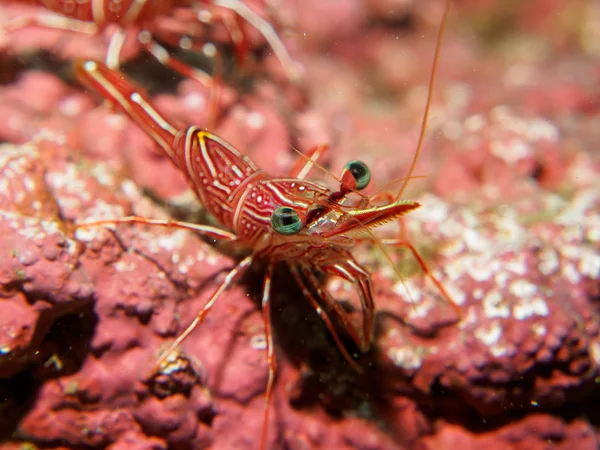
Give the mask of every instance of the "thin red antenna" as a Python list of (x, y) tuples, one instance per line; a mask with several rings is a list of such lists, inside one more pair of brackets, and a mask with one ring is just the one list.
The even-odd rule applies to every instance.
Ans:
[(438, 33), (434, 57), (429, 85), (425, 111), (423, 117), (418, 143), (411, 165), (402, 185), (395, 198), (395, 201), (398, 201), (402, 195), (412, 175), (419, 157), (426, 130), (435, 82), (436, 75), (440, 51), (450, 7), (451, 0), (446, 0), (442, 20)]

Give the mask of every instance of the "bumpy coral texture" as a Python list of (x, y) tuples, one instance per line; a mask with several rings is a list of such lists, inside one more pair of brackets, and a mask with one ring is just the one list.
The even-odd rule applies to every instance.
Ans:
[[(597, 403), (600, 377), (599, 297), (600, 261), (599, 47), (600, 9), (592, 4), (537, 0), (525, 8), (507, 10), (503, 2), (455, 1), (442, 50), (427, 139), (413, 178), (404, 194), (423, 205), (400, 224), (387, 224), (375, 233), (382, 237), (408, 236), (458, 306), (459, 316), (407, 251), (386, 248), (402, 279), (377, 247), (358, 246), (354, 256), (372, 274), (377, 314), (373, 349), (356, 358), (364, 373), (357, 373), (344, 362), (323, 323), (282, 271), (275, 279), (272, 311), (278, 367), (269, 425), (268, 448), (411, 449), (597, 449), (599, 444)], [(2, 42), (3, 83), (0, 89), (0, 333), (0, 426), (2, 447), (180, 449), (256, 449), (259, 444), (267, 373), (264, 332), (259, 306), (261, 278), (260, 266), (222, 296), (201, 326), (158, 368), (157, 356), (190, 324), (234, 262), (235, 256), (187, 231), (137, 225), (75, 228), (75, 224), (130, 215), (210, 222), (177, 171), (137, 127), (67, 78), (55, 60), (77, 56), (100, 57), (102, 46), (86, 55), (85, 39), (72, 33), (58, 58), (30, 54), (44, 37), (63, 35), (28, 28)], [(291, 146), (302, 151), (324, 141), (332, 146), (321, 162), (336, 176), (349, 159), (361, 158), (372, 168), (374, 188), (396, 191), (413, 157), (419, 130), (442, 2), (345, 1), (285, 1), (276, 12), (295, 57), (302, 64), (303, 86), (287, 87), (272, 56), (256, 57), (266, 70), (246, 67), (254, 88), (227, 85), (220, 103), (225, 112), (214, 130), (272, 174), (284, 174), (298, 158)], [(210, 93), (195, 81), (185, 80), (153, 97), (158, 108), (178, 125), (206, 125)], [(353, 290), (336, 278), (327, 281), (327, 289), (351, 309)], [(126, 68), (145, 67), (147, 81), (159, 68), (138, 58)], [(333, 178), (314, 168), (310, 176), (335, 187)], [(18, 9), (1, 5), (0, 14), (10, 19)]]

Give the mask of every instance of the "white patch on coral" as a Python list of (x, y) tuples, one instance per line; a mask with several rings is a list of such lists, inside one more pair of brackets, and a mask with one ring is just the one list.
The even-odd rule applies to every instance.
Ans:
[(105, 124), (114, 130), (118, 131), (123, 130), (127, 126), (128, 120), (124, 115), (115, 113), (116, 114), (111, 114), (106, 116), (104, 120)]
[(519, 254), (515, 259), (509, 260), (505, 262), (504, 267), (510, 271), (518, 275), (524, 276), (527, 272), (527, 267), (525, 258), (525, 254)]
[(490, 346), (498, 343), (502, 335), (503, 329), (497, 321), (494, 321), (490, 323), (488, 328), (483, 327), (479, 327), (475, 329), (474, 334), (477, 339), (485, 345)]
[(515, 297), (519, 298), (523, 298), (530, 297), (538, 292), (537, 286), (527, 280), (523, 279), (518, 279), (511, 282), (509, 286), (509, 290)]
[(67, 238), (65, 238), (65, 247), (66, 252), (72, 255), (79, 251), (79, 246), (77, 241), (73, 239)]
[(491, 318), (508, 318), (510, 314), (510, 310), (508, 306), (503, 303), (503, 299), (501, 293), (496, 290), (492, 290), (484, 297), (483, 301), (484, 313), (486, 317)]
[(453, 83), (445, 92), (447, 100), (447, 104), (451, 107), (457, 109), (461, 109), (467, 107), (470, 103), (473, 96), (473, 87), (466, 83)]
[(105, 231), (106, 226), (102, 226), (100, 227), (78, 228), (75, 231), (75, 236), (78, 241), (84, 242), (88, 242), (92, 241), (98, 237), (102, 233)]
[(216, 265), (218, 263), (219, 259), (219, 257), (214, 253), (209, 253), (206, 257), (202, 259), (203, 261), (212, 266)]
[(487, 121), (485, 117), (481, 114), (478, 114), (467, 117), (464, 121), (464, 128), (467, 132), (474, 133), (478, 132), (485, 126)]
[(30, 192), (34, 191), (36, 184), (34, 180), (29, 177), (24, 177), (23, 180), (23, 184), (26, 190)]
[(401, 334), (397, 328), (390, 328), (385, 332), (384, 336), (387, 338), (395, 338)]
[(89, 222), (103, 220), (108, 220), (125, 216), (125, 212), (122, 206), (108, 203), (103, 200), (97, 200), (94, 205), (91, 211), (92, 213), (90, 216), (86, 217), (85, 222)]
[[(563, 256), (575, 260), (580, 260), (582, 253), (582, 248), (578, 245), (564, 245), (560, 247), (560, 251)], [(578, 236), (574, 240), (579, 243), (581, 240), (582, 234), (578, 232)]]
[(326, 289), (330, 292), (337, 292), (341, 290), (347, 292), (351, 292), (354, 288), (354, 284), (346, 280), (336, 277), (331, 277), (327, 282)]
[(503, 271), (501, 271), (495, 275), (495, 284), (499, 287), (506, 287), (507, 283), (507, 282), (510, 278), (507, 272)]
[[(462, 243), (462, 235), (465, 227), (462, 223), (455, 219), (450, 216), (448, 219), (440, 223), (438, 229), (441, 235), (449, 237), (459, 238)], [(415, 211), (415, 215), (419, 211), (425, 208), (422, 208)]]
[(463, 234), (463, 238), (468, 248), (473, 251), (482, 253), (490, 251), (494, 247), (491, 241), (480, 233), (472, 229), (466, 229)]
[(114, 178), (113, 174), (108, 171), (106, 164), (97, 164), (92, 168), (92, 173), (99, 183), (105, 186), (110, 186), (114, 184)]
[(480, 225), (478, 216), (474, 212), (470, 210), (461, 210), (460, 213), (460, 217), (463, 221), (463, 225), (461, 231), (465, 229), (475, 229)]
[(600, 242), (600, 216), (595, 215), (587, 219), (586, 228), (586, 239), (591, 242), (596, 243)]
[[(90, 223), (97, 221), (108, 220), (124, 216), (124, 211), (121, 206), (110, 204), (102, 200), (97, 200), (92, 210), (91, 208), (92, 214), (86, 217), (80, 224)], [(93, 226), (76, 229), (76, 236), (78, 240), (85, 241), (91, 241), (104, 233), (106, 228), (115, 229), (116, 225), (114, 224), (108, 224), (100, 226)]]
[(79, 178), (79, 173), (75, 165), (71, 163), (67, 165), (64, 171), (58, 172), (49, 172), (47, 175), (47, 181), (55, 190), (63, 190), (68, 193), (75, 194), (80, 198), (85, 201), (91, 200), (91, 194), (87, 191), (85, 182)]
[(458, 325), (459, 329), (463, 330), (471, 326), (472, 325), (476, 324), (479, 318), (474, 307), (469, 307), (466, 314), (463, 318)]
[(75, 97), (68, 97), (60, 102), (58, 108), (61, 113), (65, 115), (70, 117), (74, 117), (81, 114), (82, 108), (82, 104), (81, 100)]
[(445, 263), (444, 268), (445, 272), (447, 276), (450, 280), (455, 280), (460, 279), (465, 272), (467, 265), (463, 262), (466, 260), (470, 260), (470, 257), (466, 257), (462, 258), (458, 258), (449, 261)]
[(124, 180), (121, 184), (121, 190), (124, 194), (130, 198), (134, 199), (139, 197), (140, 195), (140, 191), (136, 184), (133, 181), (129, 180)]
[(488, 280), (492, 277), (493, 273), (493, 269), (484, 258), (471, 258), (471, 264), (466, 266), (466, 273), (471, 276), (472, 280), (479, 282), (483, 282)]
[(600, 255), (586, 248), (582, 253), (579, 263), (578, 267), (579, 271), (582, 275), (587, 276), (593, 279), (598, 279), (600, 276)]
[(452, 241), (445, 244), (440, 250), (440, 254), (445, 256), (449, 259), (460, 254), (465, 248), (464, 242), (460, 239), (456, 239)]
[(557, 127), (552, 124), (552, 122), (542, 118), (535, 118), (530, 120), (526, 129), (527, 136), (531, 141), (536, 142), (544, 140), (554, 142), (558, 140), (559, 136), (559, 131)]
[(433, 309), (434, 305), (431, 301), (415, 303), (411, 303), (409, 298), (408, 303), (412, 304), (409, 308), (408, 319), (412, 321), (420, 318), (424, 318), (428, 316), (429, 312)]
[(565, 207), (566, 201), (562, 197), (556, 194), (548, 193), (542, 198), (543, 206), (543, 210), (555, 213), (559, 212), (561, 208)]
[(466, 300), (466, 293), (461, 289), (460, 289), (455, 285), (449, 282), (445, 282), (443, 286), (447, 292), (451, 300), (457, 305), (464, 305)]
[(388, 350), (387, 355), (390, 359), (397, 367), (401, 367), (405, 369), (416, 369), (420, 367), (422, 363), (422, 359), (420, 353), (415, 349), (409, 346), (400, 348), (396, 347), (393, 347)]
[(597, 366), (600, 365), (600, 342), (596, 341), (592, 341), (590, 345), (589, 350), (591, 359), (592, 359)]
[(10, 163), (11, 166), (18, 163), (22, 164), (24, 161), (33, 159), (38, 160), (39, 156), (38, 152), (34, 150), (30, 143), (19, 147), (10, 144), (0, 144), (0, 168), (3, 168), (3, 174), (6, 175), (7, 167)]
[(438, 224), (444, 222), (448, 219), (449, 209), (448, 204), (438, 197), (431, 194), (426, 194), (420, 197), (419, 202), (428, 207), (420, 208), (411, 213), (411, 217), (425, 222)]
[(38, 233), (38, 229), (30, 226), (24, 226), (17, 229), (17, 232), (19, 235), (29, 239), (33, 239)]
[(247, 123), (250, 129), (252, 129), (256, 130), (264, 128), (266, 121), (266, 120), (263, 114), (259, 112), (255, 111), (248, 113), (247, 119)]
[(539, 271), (544, 275), (547, 276), (555, 272), (559, 267), (559, 260), (557, 252), (554, 248), (546, 247), (540, 252), (539, 257), (540, 262), (538, 266)]
[(136, 265), (133, 261), (128, 263), (122, 260), (118, 260), (113, 266), (117, 272), (130, 272), (136, 269)]
[(411, 304), (418, 304), (422, 299), (420, 291), (416, 287), (412, 281), (408, 280), (403, 281), (399, 281), (394, 284), (392, 288), (392, 291), (402, 298), (404, 302)]
[(183, 103), (187, 108), (192, 109), (203, 109), (206, 105), (206, 101), (205, 96), (198, 92), (190, 92), (183, 98)]
[(62, 146), (66, 143), (66, 139), (65, 135), (61, 132), (56, 132), (58, 131), (46, 128), (41, 128), (32, 138), (32, 142), (36, 143), (45, 141), (55, 143)]
[(494, 221), (498, 229), (498, 232), (501, 236), (502, 245), (506, 246), (510, 244), (515, 245), (520, 244), (525, 241), (527, 234), (526, 229), (518, 224), (518, 219), (515, 215), (513, 210), (507, 211), (505, 207), (499, 217), (496, 217)]
[(562, 275), (569, 281), (573, 284), (578, 284), (581, 280), (581, 276), (580, 274), (577, 270), (574, 264), (570, 263), (566, 263), (562, 265), (561, 271)]
[(171, 351), (167, 356), (160, 366), (160, 372), (165, 375), (168, 375), (182, 370), (183, 366), (183, 359), (179, 357), (182, 355), (179, 351)]
[(505, 355), (506, 354), (508, 349), (505, 345), (493, 345), (489, 348), (491, 353), (494, 357), (498, 358)]
[(513, 313), (514, 317), (518, 320), (523, 320), (530, 317), (536, 315), (544, 317), (548, 316), (549, 310), (546, 302), (540, 297), (534, 297), (529, 299), (523, 298), (517, 301), (513, 308)]
[(532, 155), (532, 147), (524, 141), (519, 139), (510, 139), (506, 141), (507, 142), (498, 140), (492, 141), (490, 145), (490, 151), (493, 155), (509, 164), (514, 164), (520, 160)]
[(263, 351), (261, 350), (266, 350), (267, 346), (267, 342), (266, 338), (264, 334), (259, 334), (251, 337), (250, 341), (250, 345), (253, 349)]
[(536, 336), (543, 337), (547, 334), (547, 330), (546, 326), (542, 323), (534, 323), (531, 328), (533, 332)]
[(167, 252), (173, 252), (177, 249), (182, 248), (186, 235), (186, 230), (177, 230), (172, 233), (161, 234), (157, 237), (152, 240), (160, 250), (163, 250)]
[(452, 141), (458, 141), (463, 135), (463, 129), (462, 124), (455, 120), (449, 120), (443, 124), (442, 128), (442, 132), (445, 138)]
[(586, 152), (578, 152), (575, 157), (573, 162), (569, 166), (566, 176), (566, 180), (576, 186), (587, 186), (598, 180), (598, 174), (594, 167), (594, 164), (590, 164), (589, 154)]
[(335, 277), (331, 278), (327, 281), (327, 288), (330, 292), (334, 292), (340, 288), (342, 280), (340, 278)]

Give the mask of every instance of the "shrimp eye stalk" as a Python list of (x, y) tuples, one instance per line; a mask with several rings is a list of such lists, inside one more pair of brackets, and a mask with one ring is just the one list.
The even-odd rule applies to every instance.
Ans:
[(298, 213), (294, 209), (287, 207), (278, 207), (273, 212), (271, 218), (271, 224), (275, 232), (282, 235), (296, 235), (302, 228), (302, 221)]
[(344, 167), (342, 174), (342, 181), (347, 182), (350, 176), (353, 181), (352, 186), (346, 186), (357, 190), (361, 190), (367, 187), (371, 179), (371, 173), (368, 167), (364, 162), (357, 160), (350, 160)]

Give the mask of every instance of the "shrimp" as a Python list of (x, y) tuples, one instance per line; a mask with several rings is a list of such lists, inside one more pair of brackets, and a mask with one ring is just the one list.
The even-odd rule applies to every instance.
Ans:
[[(192, 8), (200, 20), (223, 23), (230, 35), (240, 62), (244, 58), (248, 50), (248, 36), (237, 19), (241, 19), (256, 29), (270, 46), (289, 79), (294, 82), (298, 80), (298, 72), (295, 64), (271, 24), (240, 0), (213, 0), (209, 2), (188, 0), (84, 0), (80, 1), (60, 0), (11, 0), (4, 3), (40, 4), (46, 11), (18, 17), (0, 26), (0, 31), (11, 32), (31, 25), (41, 27), (65, 30), (94, 35), (103, 31), (110, 25), (117, 25), (116, 31), (112, 36), (107, 50), (105, 64), (115, 71), (119, 68), (122, 48), (128, 31), (135, 30), (139, 44), (160, 63), (187, 77), (196, 79), (208, 87), (212, 87), (212, 80), (209, 75), (170, 56), (168, 52), (153, 36), (157, 36), (168, 41), (167, 33), (162, 33), (157, 24), (159, 18), (167, 16), (177, 8)], [(178, 45), (179, 38), (170, 43)], [(210, 11), (202, 9), (206, 6), (210, 7)]]
[[(153, 107), (149, 98), (122, 75), (95, 61), (76, 61), (74, 70), (80, 82), (106, 99), (125, 113), (155, 141), (182, 172), (200, 201), (224, 228), (220, 228), (171, 220), (156, 220), (134, 216), (77, 224), (82, 227), (131, 223), (187, 229), (209, 238), (225, 241), (246, 251), (246, 255), (232, 268), (193, 321), (158, 359), (157, 367), (202, 323), (224, 291), (234, 284), (248, 268), (255, 264), (265, 264), (266, 271), (262, 286), (261, 302), (268, 364), (268, 379), (265, 393), (262, 432), (260, 449), (266, 449), (270, 404), (275, 379), (276, 365), (271, 324), (271, 288), (275, 264), (286, 264), (308, 301), (324, 322), (343, 357), (357, 372), (362, 370), (344, 345), (334, 324), (334, 319), (364, 354), (372, 344), (375, 309), (370, 273), (355, 260), (351, 252), (357, 243), (368, 242), (383, 246), (370, 230), (388, 221), (397, 219), (421, 206), (418, 202), (400, 199), (416, 166), (424, 137), (443, 33), (449, 9), (449, 0), (445, 6), (437, 42), (427, 100), (419, 141), (407, 176), (397, 192), (384, 195), (389, 203), (375, 206), (374, 198), (359, 193), (369, 184), (371, 177), (369, 169), (363, 162), (354, 160), (347, 163), (339, 179), (339, 190), (332, 191), (305, 178), (327, 147), (316, 146), (305, 156), (304, 163), (296, 166), (287, 177), (274, 177), (259, 169), (251, 160), (221, 138), (195, 126), (179, 130)], [(352, 284), (360, 301), (362, 323), (360, 329), (351, 320), (341, 306), (321, 284), (318, 273), (339, 278)], [(384, 243), (409, 248), (424, 271), (460, 316), (460, 311), (443, 287), (434, 277), (414, 247), (402, 238)]]

